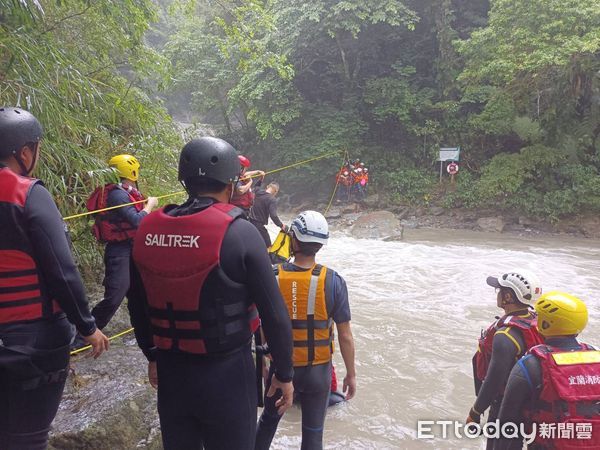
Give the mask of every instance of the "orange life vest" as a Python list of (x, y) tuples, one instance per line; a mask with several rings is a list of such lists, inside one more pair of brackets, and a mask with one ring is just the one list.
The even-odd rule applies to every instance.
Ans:
[(281, 293), (285, 301), (292, 324), (293, 338), (293, 367), (300, 367), (327, 363), (331, 361), (334, 348), (333, 337), (333, 321), (327, 304), (325, 292), (325, 282), (328, 268), (316, 264), (311, 270), (301, 271), (285, 271), (282, 264), (275, 269)]

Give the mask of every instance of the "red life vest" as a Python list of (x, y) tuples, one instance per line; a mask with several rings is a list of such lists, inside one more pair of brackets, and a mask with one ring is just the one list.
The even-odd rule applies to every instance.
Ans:
[(237, 190), (232, 197), (231, 202), (233, 205), (241, 208), (245, 210), (249, 210), (252, 206), (254, 202), (255, 195), (250, 188), (246, 193), (242, 194), (237, 194)]
[[(92, 228), (92, 233), (99, 242), (119, 242), (131, 239), (136, 235), (136, 229), (130, 223), (122, 218), (112, 210), (95, 214), (95, 222)], [(125, 189), (119, 184), (112, 183), (96, 188), (86, 203), (87, 211), (95, 211), (107, 208), (107, 201), (109, 193), (116, 189), (121, 189), (128, 194), (130, 202), (137, 202), (146, 199), (138, 190), (133, 188), (129, 189)], [(144, 209), (144, 203), (136, 203), (134, 206), (138, 212)]]
[(332, 363), (331, 370), (331, 380), (330, 391), (332, 392), (336, 392), (338, 388), (337, 376), (335, 370), (335, 368)]
[(230, 204), (216, 203), (195, 214), (177, 217), (169, 216), (163, 208), (150, 214), (142, 222), (134, 240), (133, 257), (141, 275), (147, 295), (154, 343), (159, 349), (199, 354), (222, 352), (235, 349), (247, 343), (259, 324), (257, 309), (248, 296), (247, 287), (228, 278), (220, 266), (220, 251), (225, 234), (230, 224), (244, 212)]
[(493, 347), (493, 340), (497, 330), (506, 327), (513, 327), (517, 328), (521, 331), (525, 344), (525, 348), (521, 349), (521, 352), (518, 357), (522, 356), (526, 351), (535, 346), (544, 342), (536, 327), (537, 323), (537, 316), (532, 313), (527, 317), (521, 317), (508, 315), (501, 318), (494, 322), (490, 326), (482, 335), (479, 340), (478, 346), (478, 350), (475, 357), (475, 373), (476, 379), (482, 382), (486, 377), (491, 359)]
[[(536, 448), (563, 450), (580, 449), (600, 449), (600, 352), (589, 346), (582, 343), (582, 350), (567, 351), (546, 345), (540, 345), (530, 349), (529, 353), (534, 355), (540, 361), (543, 378), (543, 385), (538, 399), (526, 414), (529, 425), (533, 423), (539, 424), (535, 442)], [(554, 438), (544, 439), (540, 438), (539, 423), (556, 424)], [(570, 426), (571, 436), (559, 433), (559, 429), (568, 429)], [(583, 438), (582, 433), (588, 437)]]
[(30, 190), (39, 180), (20, 176), (5, 167), (0, 166), (0, 231), (0, 295), (0, 325), (41, 320), (52, 316), (60, 312), (58, 304), (45, 297), (42, 291), (39, 276), (38, 266), (35, 260), (33, 248), (28, 235), (27, 225), (24, 215), (24, 209)]

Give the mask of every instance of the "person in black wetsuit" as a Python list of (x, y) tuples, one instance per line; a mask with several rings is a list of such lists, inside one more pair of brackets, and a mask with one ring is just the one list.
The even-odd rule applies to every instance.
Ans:
[(0, 450), (37, 450), (46, 448), (50, 426), (59, 406), (67, 374), (69, 358), (69, 345), (73, 337), (72, 323), (93, 348), (92, 354), (97, 357), (108, 348), (108, 340), (96, 326), (89, 310), (83, 285), (72, 256), (64, 222), (51, 196), (39, 180), (29, 178), (39, 158), (42, 127), (33, 115), (19, 108), (1, 107), (0, 112), (0, 231), (0, 351)]
[[(499, 422), (501, 426), (509, 424), (526, 424), (528, 429), (533, 424), (548, 423), (554, 426), (554, 439), (541, 440), (538, 431), (536, 441), (527, 447), (531, 449), (549, 449), (576, 448), (600, 448), (600, 353), (592, 346), (578, 342), (577, 337), (586, 326), (588, 317), (587, 308), (581, 300), (566, 293), (554, 291), (543, 295), (534, 306), (538, 314), (538, 327), (545, 340), (544, 344), (535, 347), (514, 366), (510, 374), (499, 414)], [(495, 443), (494, 450), (522, 450), (523, 437), (502, 437)], [(584, 423), (594, 424), (588, 439), (575, 443), (577, 426)], [(571, 424), (572, 435), (560, 433), (558, 429), (562, 425)], [(556, 392), (556, 386), (561, 386), (561, 392)], [(532, 428), (525, 433), (533, 433)]]
[(276, 196), (279, 191), (279, 183), (272, 182), (268, 184), (266, 189), (261, 189), (257, 191), (252, 208), (250, 210), (249, 219), (252, 224), (256, 227), (264, 241), (267, 248), (271, 246), (271, 240), (268, 232), (266, 226), (270, 217), (274, 224), (283, 231), (287, 233), (287, 227), (280, 220), (277, 213), (277, 201)]
[[(343, 278), (333, 270), (315, 263), (316, 254), (328, 240), (329, 234), (327, 221), (323, 215), (315, 211), (304, 211), (293, 221), (291, 227), (294, 262), (276, 266), (275, 271), (278, 277), (279, 287), (286, 302), (294, 336), (294, 385), (302, 411), (302, 450), (322, 450), (325, 417), (329, 399), (331, 383), (334, 324), (337, 330), (341, 353), (346, 367), (346, 376), (343, 381), (343, 390), (348, 401), (354, 397), (356, 389), (355, 351), (350, 322), (351, 317), (346, 284)], [(259, 421), (256, 439), (255, 450), (268, 450), (281, 418), (271, 399), (265, 398), (265, 407)], [(276, 370), (277, 365), (275, 361), (269, 370)]]
[[(497, 306), (505, 311), (505, 315), (498, 319), (488, 327), (479, 340), (478, 350), (473, 359), (473, 367), (475, 382), (475, 387), (477, 398), (467, 417), (466, 423), (474, 422), (479, 423), (482, 414), (489, 408), (488, 423), (496, 420), (502, 399), (502, 395), (510, 371), (518, 359), (530, 348), (542, 341), (541, 337), (537, 331), (535, 315), (529, 309), (528, 304), (536, 300), (541, 293), (541, 288), (535, 276), (523, 270), (516, 270), (504, 274), (497, 278), (493, 277), (487, 277), (487, 283), (497, 289)], [(494, 443), (494, 439), (488, 439), (487, 449), (492, 450)]]
[(182, 205), (170, 205), (147, 216), (137, 231), (133, 249), (132, 284), (129, 295), (129, 310), (138, 343), (149, 361), (149, 376), (151, 384), (158, 387), (158, 407), (164, 448), (168, 450), (193, 449), (253, 449), (256, 425), (257, 399), (255, 368), (250, 345), (251, 338), (258, 326), (257, 309), (277, 368), (271, 379), (270, 398), (280, 389), (282, 396), (276, 404), (282, 414), (293, 401), (293, 376), (291, 327), (286, 308), (278, 288), (263, 241), (254, 226), (240, 218), (244, 212), (228, 203), (240, 172), (238, 157), (232, 146), (220, 139), (206, 137), (190, 141), (183, 149), (180, 158), (179, 177), (191, 197)]

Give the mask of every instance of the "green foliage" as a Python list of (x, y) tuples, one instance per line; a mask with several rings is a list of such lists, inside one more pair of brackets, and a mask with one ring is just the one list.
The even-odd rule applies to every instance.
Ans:
[[(346, 149), (354, 157), (360, 155), (377, 173), (377, 188), (395, 193), (398, 200), (420, 205), (426, 196), (436, 198), (431, 168), (439, 146), (461, 145), (465, 162), (455, 190), (440, 200), (446, 205), (475, 207), (492, 204), (504, 209), (527, 210), (554, 220), (565, 213), (595, 210), (595, 183), (586, 180), (600, 169), (600, 105), (594, 99), (600, 95), (600, 11), (595, 0), (534, 0), (528, 3), (517, 0), (391, 0), (372, 2), (353, 0), (310, 0), (299, 2), (276, 0), (247, 0), (218, 2), (198, 1), (196, 12), (180, 23), (167, 46), (167, 54), (177, 69), (176, 87), (192, 94), (194, 111), (219, 124), (258, 164), (271, 168), (336, 149)], [(328, 191), (339, 162), (326, 160), (282, 176), (286, 190), (315, 195), (315, 190)]]
[(392, 199), (400, 203), (407, 203), (413, 205), (418, 205), (427, 204), (429, 200), (431, 192), (436, 184), (436, 175), (431, 171), (425, 171), (415, 168), (408, 167), (399, 170), (395, 170), (382, 173), (380, 178), (387, 187), (388, 193), (392, 195)]
[(498, 154), (484, 169), (481, 177), (473, 187), (477, 199), (472, 203), (476, 206), (493, 205), (499, 208), (516, 211), (528, 216), (536, 216), (554, 222), (567, 215), (582, 211), (600, 211), (600, 204), (598, 200), (600, 193), (600, 174), (595, 169), (568, 162), (568, 155), (563, 151), (539, 145), (535, 145), (524, 149), (518, 154)]
[(532, 143), (541, 141), (542, 135), (542, 131), (539, 123), (526, 116), (519, 116), (521, 117), (516, 117), (514, 122), (513, 127), (514, 132), (518, 135), (521, 140)]
[[(58, 2), (44, 2), (43, 7), (36, 1), (0, 1), (0, 103), (21, 106), (32, 111), (46, 128), (38, 174), (55, 198), (62, 213), (67, 215), (83, 211), (85, 200), (93, 187), (107, 179), (100, 170), (106, 167), (106, 161), (114, 154), (128, 152), (136, 154), (143, 166), (141, 188), (155, 195), (173, 189), (175, 152), (180, 145), (180, 139), (166, 111), (147, 94), (148, 83), (161, 83), (168, 74), (168, 61), (142, 43), (144, 34), (155, 17), (154, 7), (150, 0), (107, 0), (100, 2), (65, 0)], [(76, 244), (76, 250), (84, 261), (90, 256), (90, 233), (84, 220), (69, 222)], [(90, 178), (89, 172), (96, 174)]]

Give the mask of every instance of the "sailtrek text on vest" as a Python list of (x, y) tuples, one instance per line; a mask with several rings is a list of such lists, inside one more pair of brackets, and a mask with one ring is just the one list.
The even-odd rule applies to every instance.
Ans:
[(189, 248), (199, 248), (198, 241), (200, 237), (199, 235), (189, 235), (167, 234), (154, 234), (148, 233), (145, 237), (145, 246), (166, 247)]

